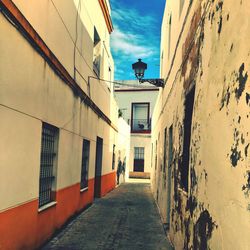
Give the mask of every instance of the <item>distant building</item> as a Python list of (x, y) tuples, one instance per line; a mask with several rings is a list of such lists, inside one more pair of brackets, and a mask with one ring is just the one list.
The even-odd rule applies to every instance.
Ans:
[(116, 187), (116, 174), (118, 150), (125, 151), (127, 146), (118, 144), (122, 141), (117, 128), (122, 128), (122, 136), (129, 137), (128, 126), (118, 124), (118, 108), (113, 96), (113, 87), (110, 83), (113, 79), (114, 65), (110, 49), (110, 34), (113, 29), (111, 18), (111, 9), (108, 0), (85, 1), (81, 0), (53, 1), (31, 1), (5, 0), (0, 2), (0, 28), (1, 32), (0, 47), (0, 150), (0, 249), (8, 250), (19, 249), (36, 249), (43, 243), (72, 216), (92, 203), (95, 197), (101, 197)]
[(137, 80), (125, 81), (120, 81), (119, 80), (120, 84), (115, 85), (115, 97), (117, 101), (119, 108), (119, 113), (127, 122), (130, 126), (131, 131), (130, 148), (130, 158), (127, 164), (129, 168), (127, 169), (129, 177), (149, 178), (151, 171), (151, 120), (152, 114), (158, 94), (159, 89), (149, 84), (139, 84)]
[(250, 27), (249, 23), (250, 1), (194, 0), (167, 0), (162, 25), (161, 48), (161, 76), (165, 81), (165, 85), (160, 92), (155, 108), (152, 124), (153, 158), (152, 189), (163, 220), (175, 249), (250, 249), (250, 135), (250, 84), (249, 80), (250, 62)]

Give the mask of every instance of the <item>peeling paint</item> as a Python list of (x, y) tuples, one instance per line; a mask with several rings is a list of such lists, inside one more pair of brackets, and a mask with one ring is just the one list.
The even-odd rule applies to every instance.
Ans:
[(229, 87), (228, 87), (225, 92), (224, 92), (222, 96), (220, 110), (222, 110), (225, 106), (227, 107), (229, 103), (230, 99), (230, 91)]
[(231, 153), (230, 158), (232, 166), (235, 167), (237, 166), (238, 162), (241, 158), (241, 152), (239, 149), (238, 150), (240, 139), (242, 143), (244, 140), (244, 138), (241, 134), (241, 138), (239, 138), (240, 133), (236, 128), (234, 131), (234, 144), (231, 148)]
[(218, 33), (220, 34), (222, 30), (222, 27), (223, 19), (221, 15), (218, 23)]
[(237, 148), (236, 146), (236, 148), (232, 148), (231, 151), (232, 152), (230, 157), (231, 161), (233, 167), (236, 167), (238, 163), (238, 162), (241, 158), (241, 151), (238, 151)]
[(186, 211), (187, 209), (190, 213), (192, 217), (193, 215), (193, 214), (198, 205), (198, 201), (197, 201), (196, 197), (192, 196), (190, 196), (187, 202)]
[(244, 153), (245, 151), (245, 157), (249, 156), (248, 155), (248, 149), (250, 144), (248, 144), (245, 148)]
[(196, 223), (194, 227), (194, 232), (193, 245), (194, 249), (200, 249), (204, 250), (209, 249), (208, 245), (208, 241), (211, 239), (213, 230), (216, 226), (212, 218), (207, 210), (206, 210), (201, 213), (199, 218)]
[(243, 184), (242, 191), (244, 191), (244, 193), (247, 199), (248, 197), (249, 199), (250, 187), (250, 171), (248, 171), (246, 175), (247, 181), (247, 182), (244, 186)]
[(248, 105), (250, 102), (250, 94), (248, 93), (246, 93), (246, 104)]
[(245, 86), (248, 78), (248, 74), (246, 71), (245, 75), (243, 75), (245, 67), (245, 65), (243, 62), (239, 69), (239, 75), (237, 79), (237, 80), (239, 83), (238, 89), (237, 87), (235, 91), (235, 96), (237, 100), (239, 100), (241, 96), (245, 89)]

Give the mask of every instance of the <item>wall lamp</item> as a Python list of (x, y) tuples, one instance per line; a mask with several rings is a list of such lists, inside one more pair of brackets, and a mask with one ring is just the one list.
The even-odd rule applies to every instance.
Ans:
[(147, 64), (141, 61), (143, 60), (139, 59), (137, 60), (139, 61), (133, 64), (132, 65), (132, 69), (134, 70), (136, 78), (138, 79), (140, 83), (142, 83), (147, 82), (158, 87), (163, 87), (164, 85), (164, 79), (143, 79), (145, 70), (147, 69)]

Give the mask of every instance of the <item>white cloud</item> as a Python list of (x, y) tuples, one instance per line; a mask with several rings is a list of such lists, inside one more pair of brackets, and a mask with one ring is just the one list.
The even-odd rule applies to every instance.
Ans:
[(135, 58), (133, 57), (140, 58), (145, 58), (153, 56), (156, 53), (155, 48), (151, 47), (146, 44), (142, 44), (144, 43), (141, 36), (135, 34), (123, 32), (117, 28), (113, 32), (112, 36), (111, 43), (112, 48), (115, 53), (122, 53), (123, 56), (126, 56), (130, 58)]
[(123, 22), (128, 24), (128, 28), (130, 29), (143, 30), (147, 29), (150, 27), (154, 27), (156, 23), (156, 21), (154, 17), (149, 15), (142, 15), (137, 11), (134, 9), (122, 8), (124, 9), (119, 8), (115, 8), (112, 12), (112, 18), (114, 21), (115, 22)]

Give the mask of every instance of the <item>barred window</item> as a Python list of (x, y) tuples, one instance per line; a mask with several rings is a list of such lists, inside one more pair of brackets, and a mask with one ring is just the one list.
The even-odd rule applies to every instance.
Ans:
[(39, 194), (39, 207), (51, 202), (54, 199), (52, 190), (55, 180), (54, 172), (55, 158), (57, 151), (57, 147), (56, 142), (58, 135), (58, 129), (55, 127), (51, 125), (44, 123), (43, 122), (42, 131), (41, 153), (40, 158), (40, 171)]
[(90, 145), (90, 141), (84, 139), (83, 141), (82, 156), (82, 160), (81, 177), (81, 181), (80, 185), (81, 189), (83, 189), (88, 187), (88, 175), (89, 161)]

